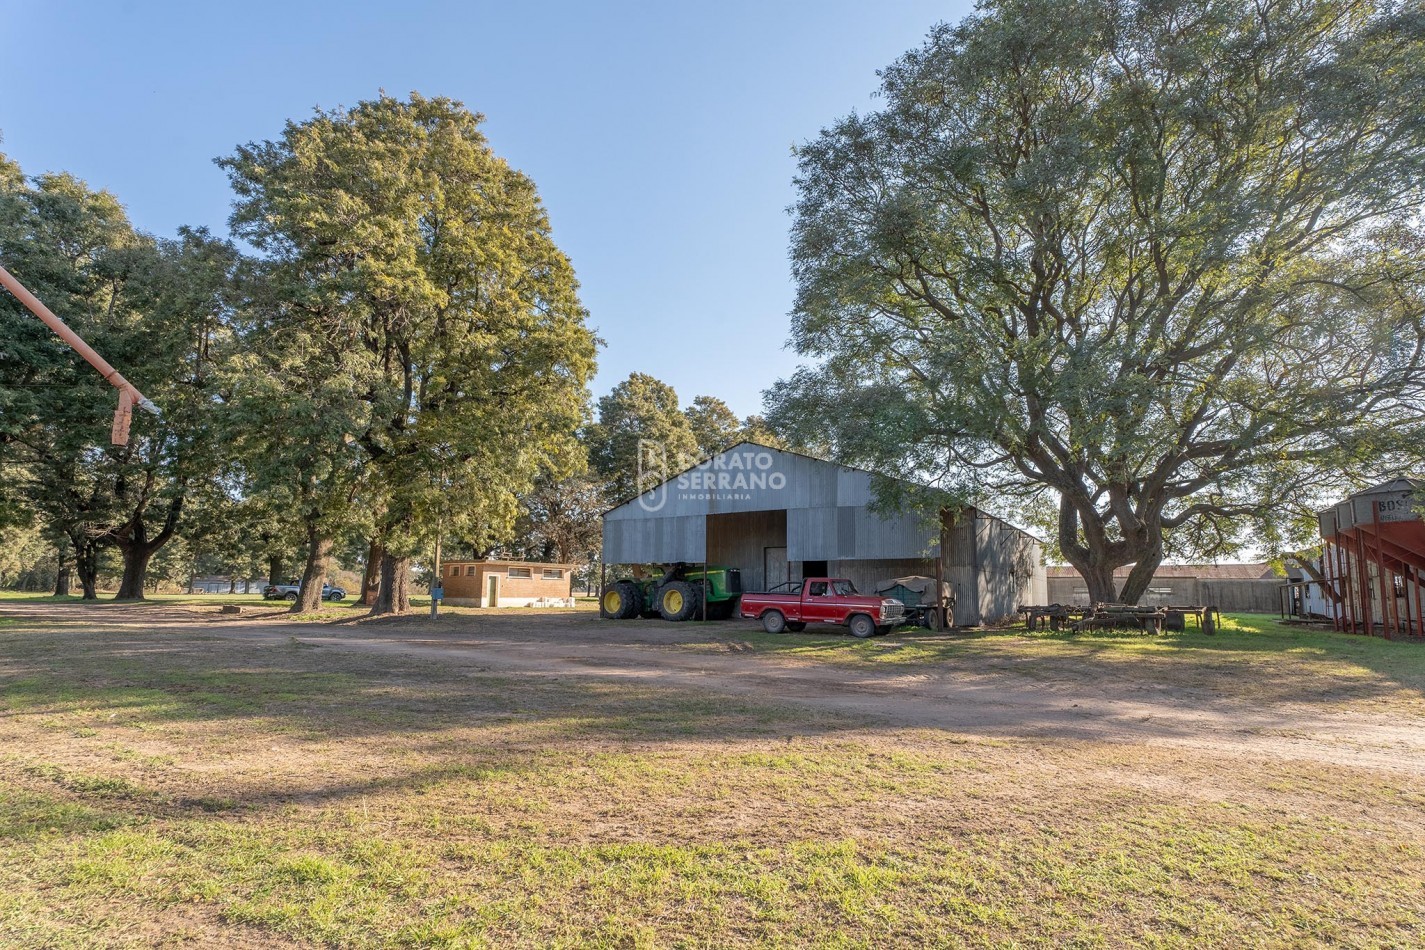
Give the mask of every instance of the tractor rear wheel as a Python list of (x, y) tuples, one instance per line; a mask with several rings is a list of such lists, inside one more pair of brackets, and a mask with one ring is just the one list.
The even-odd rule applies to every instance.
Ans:
[(608, 619), (628, 619), (638, 615), (642, 607), (642, 597), (637, 585), (626, 581), (617, 583), (606, 590), (600, 602), (601, 610)]
[(699, 615), (701, 604), (701, 590), (687, 581), (673, 581), (662, 588), (658, 594), (658, 610), (665, 621), (678, 622), (689, 620)]

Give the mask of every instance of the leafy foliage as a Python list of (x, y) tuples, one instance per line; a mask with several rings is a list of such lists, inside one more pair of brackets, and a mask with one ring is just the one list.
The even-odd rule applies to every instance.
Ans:
[(668, 475), (698, 460), (699, 445), (688, 416), (680, 409), (677, 393), (671, 386), (647, 374), (634, 373), (599, 400), (597, 421), (587, 435), (591, 468), (605, 483), (608, 504), (622, 503), (659, 483)]
[(115, 396), (106, 382), (7, 293), (0, 298), (0, 462), (53, 530), (71, 541), (87, 596), (93, 596), (98, 546), (116, 546), (126, 561), (119, 596), (141, 598), (148, 561), (175, 535), (188, 491), (213, 473), (216, 448), (208, 421), (212, 409), (211, 368), (225, 318), (223, 291), (235, 251), (201, 231), (182, 231), (176, 240), (159, 241), (134, 231), (116, 198), (67, 175), (43, 175), (27, 181), (10, 162), (0, 177), (0, 257), (23, 282), (165, 410), (164, 418), (136, 417), (129, 446), (110, 447), (108, 437)]
[(849, 462), (909, 469), (990, 507), (1037, 501), (1052, 505), (1059, 549), (1084, 575), (1095, 599), (1114, 599), (1112, 568), (1137, 563), (1121, 596), (1135, 601), (1164, 555), (1221, 553), (1250, 522), (1272, 547), (1297, 539), (1280, 512), (1341, 488), (1324, 475), (1394, 461), (1412, 427), (1418, 437), (1425, 349), (1419, 209), (1425, 190), (1425, 16), (1417, 6), (1350, 0), (1250, 3), (1244, 0), (1080, 1), (998, 0), (957, 26), (944, 26), (883, 73), (883, 109), (843, 119), (801, 150), (792, 256), (798, 289), (792, 341), (816, 362), (770, 393), (770, 418), (786, 431), (806, 417), (825, 422), (798, 435)]
[(233, 229), (268, 256), (261, 273), (266, 299), (263, 329), (281, 349), (275, 368), (258, 375), (279, 384), (293, 372), (303, 381), (288, 408), (306, 421), (291, 436), (313, 455), (312, 484), (324, 484), (335, 470), (347, 473), (377, 517), (376, 530), (385, 553), (382, 609), (403, 610), (409, 558), (431, 543), (438, 523), (477, 543), (508, 538), (518, 512), (518, 500), (539, 473), (563, 474), (575, 468), (595, 350), (570, 263), (551, 240), (549, 222), (531, 181), (494, 155), (478, 127), (481, 119), (453, 100), (412, 95), (407, 102), (387, 96), (287, 125), (280, 140), (246, 145), (221, 162), (238, 194)]

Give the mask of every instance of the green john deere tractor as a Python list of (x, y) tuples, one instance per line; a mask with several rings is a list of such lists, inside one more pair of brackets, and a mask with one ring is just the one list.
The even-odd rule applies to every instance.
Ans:
[(628, 578), (619, 580), (606, 588), (601, 599), (601, 615), (611, 619), (626, 619), (639, 616), (650, 618), (660, 616), (669, 622), (703, 618), (703, 598), (706, 590), (707, 619), (726, 619), (733, 616), (742, 591), (740, 570), (720, 565), (709, 565), (703, 570), (680, 562), (667, 568), (661, 577)]

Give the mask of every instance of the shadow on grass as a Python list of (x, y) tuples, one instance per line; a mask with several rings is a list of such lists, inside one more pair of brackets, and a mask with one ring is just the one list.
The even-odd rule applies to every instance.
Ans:
[[(492, 672), (480, 667), (480, 654), (432, 659), (415, 646), (455, 634), (470, 642), (469, 631), (422, 624), (370, 625), (364, 629), (413, 641), (412, 652), (371, 653), (318, 647), (279, 634), (257, 641), (205, 636), (203, 630), (89, 635), (41, 629), (5, 632), (0, 659), (0, 716), (67, 732), (125, 727), (182, 733), (189, 724), (220, 724), (233, 734), (271, 735), (299, 743), (394, 737), (404, 742), (478, 742), (495, 735), (526, 748), (569, 740), (618, 743), (677, 743), (813, 736), (925, 726), (996, 737), (1096, 738), (1103, 728), (1089, 716), (1069, 718), (1052, 704), (1002, 705), (1006, 675), (1022, 677), (1016, 688), (1111, 685), (1120, 694), (1196, 709), (1351, 701), (1420, 693), (1425, 683), (1425, 648), (1293, 629), (1257, 629), (1241, 623), (1213, 639), (1194, 631), (1156, 636), (1111, 631), (1077, 635), (986, 630), (945, 634), (918, 633), (861, 641), (845, 636), (769, 635), (734, 625), (561, 624), (556, 613), (522, 624), (489, 617), (474, 628), (542, 639), (554, 656), (578, 634), (627, 643), (631, 632), (659, 643), (854, 663), (846, 672), (847, 695), (866, 698), (861, 707), (834, 706), (817, 699), (836, 687), (821, 680), (810, 699), (782, 690), (772, 664), (731, 666), (768, 685), (765, 693), (701, 680), (685, 665), (655, 682), (616, 676), (593, 665), (576, 673)], [(860, 677), (909, 672), (957, 681), (954, 701), (916, 697), (914, 686), (864, 686)], [(1148, 736), (1192, 735), (1193, 725), (1160, 717), (1133, 727)], [(1123, 693), (1137, 684), (1164, 689), (1156, 695)]]

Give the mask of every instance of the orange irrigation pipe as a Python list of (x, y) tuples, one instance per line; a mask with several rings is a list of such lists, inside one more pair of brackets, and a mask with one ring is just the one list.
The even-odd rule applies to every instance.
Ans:
[(4, 268), (0, 265), (0, 283), (35, 315), (77, 352), (119, 391), (119, 399), (111, 432), (111, 444), (122, 446), (127, 444), (133, 407), (137, 406), (159, 416), (161, 411), (135, 387)]

